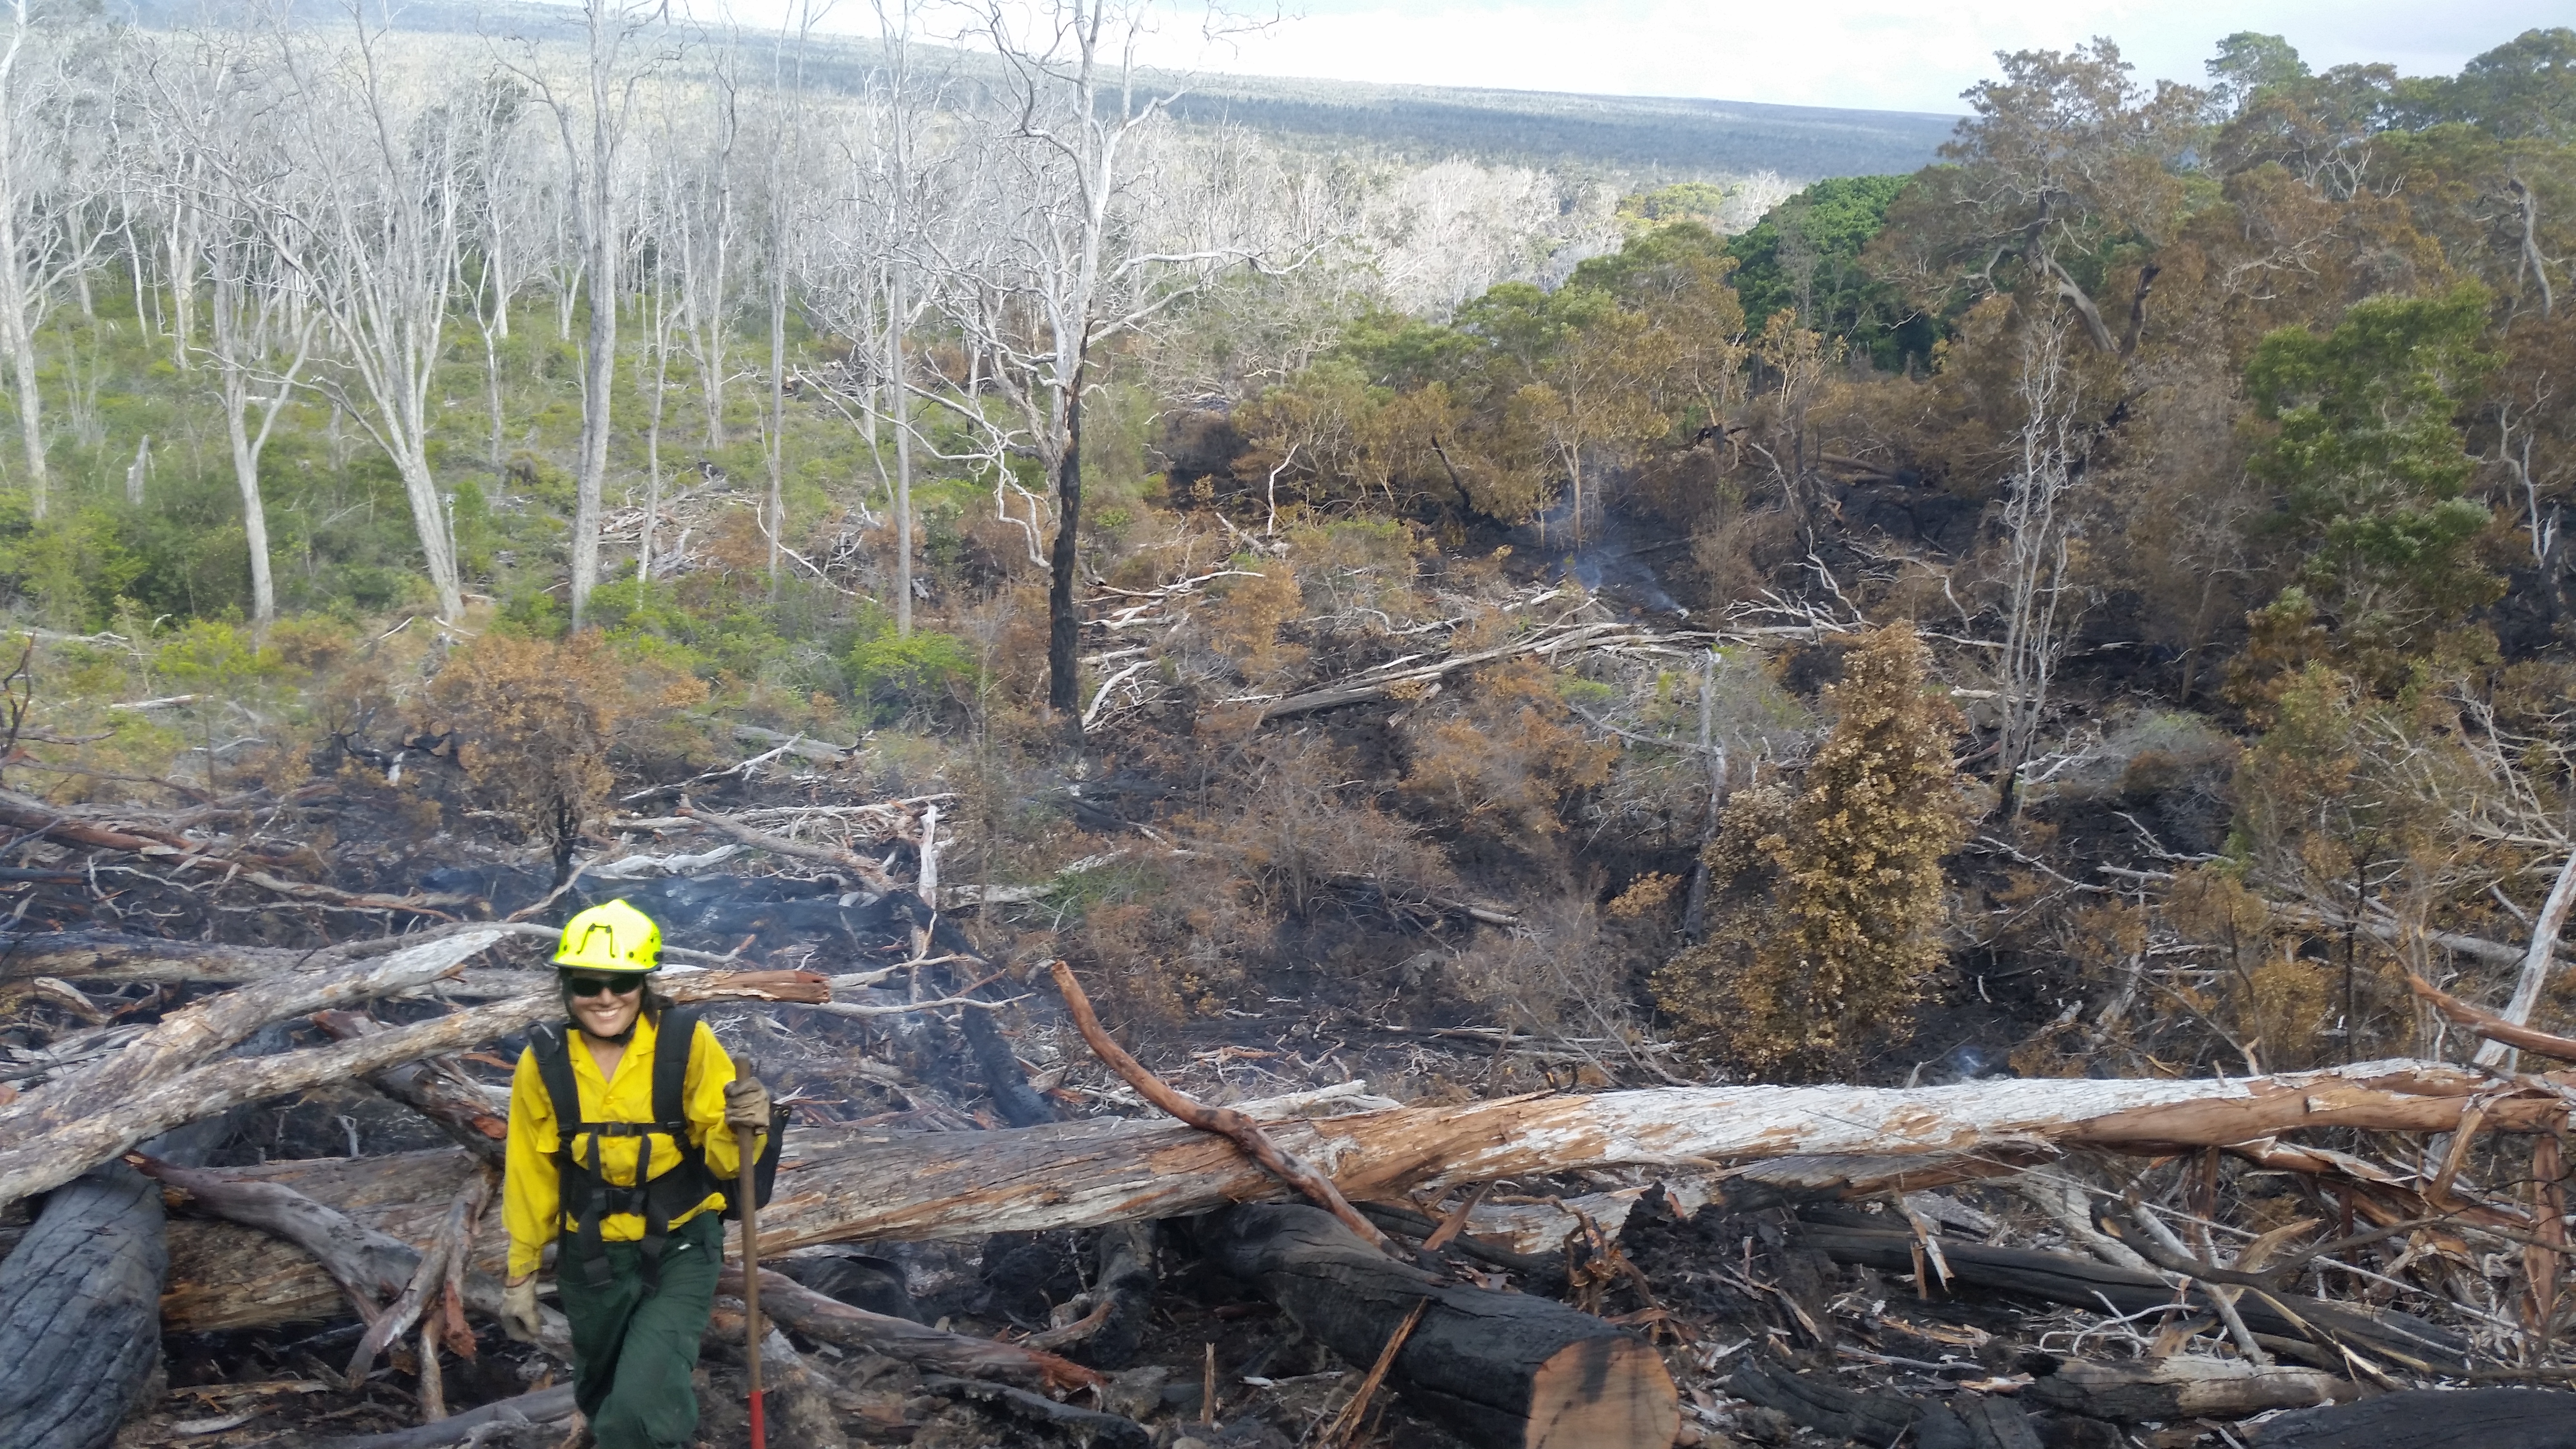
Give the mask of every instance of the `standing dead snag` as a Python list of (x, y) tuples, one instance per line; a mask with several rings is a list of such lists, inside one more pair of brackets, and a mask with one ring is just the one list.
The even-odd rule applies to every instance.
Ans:
[(1094, 1052), (1151, 1104), (1186, 1124), (1230, 1139), (1281, 1180), (1294, 1187), (1330, 1213), (1353, 1233), (1389, 1255), (1400, 1252), (1373, 1223), (1356, 1211), (1331, 1181), (1278, 1145), (1257, 1121), (1239, 1111), (1203, 1104), (1163, 1082), (1115, 1042), (1098, 1019), (1071, 968), (1060, 960), (1051, 963), (1051, 972), (1084, 1039)]

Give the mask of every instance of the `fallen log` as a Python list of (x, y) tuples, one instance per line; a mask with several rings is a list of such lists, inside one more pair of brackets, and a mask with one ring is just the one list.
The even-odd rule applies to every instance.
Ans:
[[(978, 1379), (995, 1379), (1058, 1394), (1099, 1387), (1105, 1382), (1101, 1374), (1050, 1353), (1014, 1344), (953, 1333), (909, 1320), (869, 1312), (808, 1289), (774, 1270), (763, 1269), (760, 1284), (763, 1317), (814, 1338), (866, 1350), (929, 1370)], [(744, 1284), (739, 1264), (723, 1268), (716, 1291), (721, 1296), (740, 1297)]]
[(1123, 1449), (1146, 1449), (1155, 1442), (1154, 1435), (1140, 1424), (1120, 1416), (1061, 1403), (1008, 1385), (932, 1374), (923, 1380), (925, 1390), (988, 1403), (1020, 1417), (1080, 1436), (1083, 1442)]
[(96, 1449), (109, 1443), (160, 1356), (158, 1301), (167, 1264), (160, 1195), (150, 1182), (123, 1164), (106, 1164), (54, 1192), (33, 1226), (0, 1266), (0, 1394), (0, 1443), (16, 1449)]
[[(278, 1182), (263, 1180), (253, 1171), (220, 1171), (179, 1167), (145, 1157), (134, 1162), (144, 1173), (186, 1194), (197, 1206), (249, 1231), (271, 1259), (317, 1271), (332, 1288), (318, 1308), (308, 1305), (303, 1317), (333, 1317), (345, 1303), (371, 1322), (378, 1317), (377, 1302), (403, 1294), (419, 1275), (424, 1251)], [(461, 1296), (478, 1314), (498, 1318), (505, 1250), (480, 1270), (457, 1275)], [(540, 1345), (568, 1362), (570, 1358), (570, 1327), (559, 1313), (541, 1308)], [(432, 1158), (448, 1169), (447, 1192), (481, 1169), (460, 1154), (410, 1154), (413, 1159)], [(169, 1294), (162, 1301), (163, 1322), (171, 1321)], [(173, 1274), (172, 1290), (182, 1293), (185, 1279)], [(244, 1252), (242, 1259), (255, 1262), (258, 1255)]]
[[(2018, 1293), (2072, 1306), (2129, 1314), (2177, 1304), (2177, 1289), (2162, 1276), (2070, 1255), (1993, 1246), (1939, 1234), (1948, 1285)], [(2254, 1333), (2294, 1340), (2311, 1339), (2312, 1329), (2427, 1373), (2460, 1361), (2469, 1346), (2455, 1334), (2424, 1320), (2391, 1310), (2375, 1310), (2283, 1293), (2248, 1291), (2234, 1305)], [(1913, 1231), (1809, 1222), (1799, 1225), (1797, 1241), (1837, 1261), (1903, 1275), (1913, 1274), (1922, 1240)], [(2209, 1312), (2211, 1301), (2205, 1286), (2188, 1282), (2182, 1307)]]
[(262, 868), (261, 862), (215, 852), (176, 835), (146, 834), (77, 818), (74, 812), (13, 791), (0, 788), (0, 824), (30, 835), (45, 835), (63, 844), (135, 854), (175, 868), (221, 871), (225, 880), (237, 879), (282, 896), (363, 910), (403, 912), (444, 917), (441, 908), (472, 904), (475, 896), (447, 893), (392, 897), (282, 878)]
[(1865, 1392), (1846, 1387), (1821, 1374), (1800, 1374), (1765, 1358), (1754, 1358), (1730, 1377), (1726, 1388), (1731, 1395), (1784, 1414), (1804, 1426), (1832, 1436), (1874, 1444), (1910, 1444), (1922, 1449), (2040, 1449), (2040, 1441), (2021, 1408), (2011, 1400), (1964, 1393), (1952, 1404), (1891, 1392)]
[[(2565, 1110), (2555, 1091), (2497, 1088), (2488, 1075), (2432, 1063), (2398, 1061), (2252, 1079), (1979, 1081), (1919, 1089), (1743, 1086), (1546, 1095), (1266, 1124), (1266, 1130), (1357, 1201), (1399, 1197), (1409, 1188), (1638, 1164), (1701, 1166), (1803, 1154), (1918, 1155), (1939, 1159), (1988, 1146), (2044, 1151), (2057, 1146), (2162, 1154), (2184, 1147), (2254, 1142), (2306, 1127), (2428, 1132), (2456, 1129), (2466, 1105), (2483, 1092), (2489, 1129), (2535, 1130)], [(982, 1132), (895, 1133), (872, 1129), (792, 1133), (762, 1234), (778, 1250), (846, 1240), (968, 1237), (1175, 1217), (1284, 1196), (1285, 1188), (1230, 1143), (1179, 1125), (1118, 1118)], [(363, 1196), (393, 1207), (402, 1166), (284, 1163), (264, 1169), (328, 1202)], [(235, 1265), (191, 1256), (174, 1277), (193, 1309), (173, 1326), (206, 1327), (199, 1313), (238, 1328), (283, 1320), (222, 1306)], [(378, 1224), (417, 1243), (462, 1174), (462, 1152), (453, 1154), (436, 1203), (398, 1200), (404, 1225)], [(328, 1296), (327, 1285), (282, 1267), (275, 1278), (242, 1285), (272, 1302)], [(174, 1265), (196, 1248), (173, 1237)]]
[(1460, 1285), (1389, 1257), (1356, 1236), (1324, 1210), (1290, 1203), (1233, 1207), (1194, 1227), (1197, 1244), (1219, 1270), (1256, 1285), (1306, 1332), (1352, 1365), (1371, 1365), (1411, 1313), (1428, 1303), (1394, 1359), (1389, 1379), (1409, 1402), (1478, 1444), (1516, 1449), (1666, 1449), (1679, 1431), (1678, 1395), (1658, 1353), (1628, 1330), (1550, 1299)]
[(2576, 1393), (2525, 1388), (2491, 1388), (2460, 1390), (2406, 1390), (2350, 1404), (2304, 1411), (2268, 1421), (2254, 1429), (2249, 1442), (2258, 1449), (2459, 1449), (2576, 1449)]
[[(51, 1187), (164, 1131), (244, 1104), (511, 1035), (562, 1009), (559, 996), (549, 989), (323, 1047), (213, 1063), (165, 1078), (84, 1099), (89, 1114), (65, 1121), (70, 1105), (50, 1097), (20, 1145), (0, 1149), (0, 1204)], [(829, 985), (818, 974), (802, 972), (710, 973), (684, 978), (672, 988), (674, 1000), (750, 999), (780, 1001), (828, 1000)], [(61, 1085), (70, 1088), (103, 1073), (119, 1082), (131, 1077), (122, 1055)], [(22, 1122), (13, 1116), (0, 1116), (0, 1130), (14, 1137)], [(130, 1052), (150, 1041), (148, 1036), (125, 1049)], [(225, 994), (237, 997), (258, 987)]]
[(470, 1409), (432, 1423), (384, 1433), (318, 1441), (315, 1449), (438, 1449), (442, 1446), (488, 1442), (493, 1429), (516, 1424), (547, 1424), (568, 1420), (577, 1412), (573, 1384), (565, 1383)]
[(2458, 1000), (2410, 971), (2407, 978), (2412, 991), (2448, 1019), (2492, 1043), (2565, 1061), (2576, 1061), (2576, 1040), (2511, 1021), (2503, 1016)]
[(12, 932), (0, 939), (0, 982), (43, 976), (121, 984), (159, 984), (183, 982), (235, 984), (285, 972), (317, 956), (315, 952), (182, 941), (105, 931)]
[[(107, 1105), (116, 1104), (237, 1044), (271, 1022), (331, 1007), (356, 1003), (437, 980), (502, 937), (497, 930), (469, 930), (448, 934), (381, 955), (354, 960), (340, 953), (319, 953), (273, 974), (174, 1011), (104, 1062), (31, 1091), (0, 1113), (0, 1141), (27, 1144)], [(0, 1203), (54, 1183), (11, 1184), (0, 1167)], [(60, 1182), (163, 1128), (87, 1159), (52, 1181)]]
[(2175, 1355), (2166, 1358), (2114, 1363), (2069, 1360), (2034, 1378), (2021, 1397), (2040, 1404), (2096, 1418), (2132, 1423), (2186, 1420), (2202, 1417), (2236, 1419), (2275, 1409), (2316, 1407), (2357, 1398), (2361, 1389), (2350, 1380), (2313, 1369), (2261, 1366), (2242, 1360)]

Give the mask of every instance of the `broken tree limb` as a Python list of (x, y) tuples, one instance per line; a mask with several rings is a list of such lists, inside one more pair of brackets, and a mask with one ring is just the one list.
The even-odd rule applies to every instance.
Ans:
[[(507, 1130), (507, 1101), (504, 1092), (483, 1087), (444, 1058), (395, 1063), (362, 1078), (374, 1089), (415, 1109), (484, 1161), (499, 1167), (504, 1161)], [(393, 1029), (357, 1011), (315, 1013), (313, 1021), (336, 1040), (351, 1040)]]
[(469, 1221), (479, 1212), (491, 1186), (489, 1175), (478, 1172), (459, 1190), (436, 1237), (421, 1256), (402, 1292), (361, 1338), (343, 1375), (352, 1383), (363, 1383), (376, 1355), (410, 1329), (444, 1289), (449, 1261), (463, 1251)]
[[(974, 1378), (999, 1380), (1056, 1394), (1100, 1387), (1104, 1376), (1056, 1355), (1025, 1346), (953, 1333), (905, 1319), (873, 1313), (808, 1289), (774, 1270), (762, 1269), (760, 1284), (763, 1317), (813, 1338), (862, 1349), (933, 1371)], [(716, 1290), (719, 1296), (740, 1297), (744, 1284), (739, 1264), (724, 1267)]]
[[(224, 1171), (184, 1168), (144, 1157), (133, 1163), (147, 1175), (181, 1191), (201, 1209), (250, 1232), (223, 1247), (246, 1266), (266, 1257), (272, 1268), (262, 1281), (287, 1289), (299, 1275), (275, 1271), (279, 1263), (303, 1266), (326, 1282), (325, 1306), (262, 1321), (329, 1315), (329, 1305), (343, 1297), (367, 1319), (375, 1319), (374, 1303), (402, 1292), (420, 1267), (421, 1250), (278, 1181), (265, 1180), (255, 1171)], [(452, 1189), (459, 1173), (480, 1171), (460, 1153), (403, 1154), (412, 1167), (427, 1169), (422, 1183), (443, 1181)], [(497, 1319), (503, 1285), (495, 1273), (468, 1273), (462, 1280), (465, 1302), (477, 1312)], [(571, 1352), (569, 1326), (560, 1313), (541, 1308), (540, 1346), (569, 1362)], [(161, 1305), (164, 1324), (187, 1318), (183, 1307), (174, 1312), (173, 1301), (191, 1291), (189, 1274), (175, 1271)], [(271, 1249), (266, 1255), (245, 1250), (255, 1246)], [(506, 1260), (493, 1253), (495, 1268)]]
[[(2126, 1314), (2186, 1304), (2165, 1277), (2066, 1254), (1997, 1247), (1944, 1236), (1942, 1249), (1951, 1285), (2019, 1293), (2074, 1306)], [(2456, 1361), (2467, 1351), (2465, 1340), (2429, 1322), (2392, 1311), (2377, 1311), (2286, 1294), (2248, 1292), (2236, 1307), (2255, 1333), (2287, 1339), (2310, 1339), (2314, 1330), (2425, 1372)], [(1797, 1240), (1843, 1263), (1859, 1264), (1900, 1275), (1913, 1274), (1918, 1237), (1910, 1231), (1832, 1223), (1802, 1223)], [(2188, 1304), (2208, 1307), (2208, 1286), (2195, 1283), (2189, 1287)]]
[[(2528, 948), (2520, 967), (2516, 987), (2501, 1015), (2502, 1022), (2513, 1027), (2526, 1026), (2547, 982), (2557, 940), (2566, 925), (2571, 909), (2576, 909), (2576, 854), (2572, 854), (2559, 873), (2534, 924)], [(2507, 1066), (2513, 1051), (2512, 1044), (2490, 1037), (2473, 1058), (2476, 1065), (2494, 1067)]]
[(1435, 682), (1458, 670), (1526, 654), (1556, 655), (1571, 650), (1585, 651), (1625, 644), (1714, 639), (1718, 636), (1702, 633), (1639, 635), (1631, 625), (1615, 622), (1597, 622), (1560, 629), (1540, 630), (1510, 643), (1400, 669), (1379, 668), (1316, 690), (1264, 702), (1254, 707), (1255, 720), (1260, 722), (1388, 698), (1399, 686)]
[[(2434, 1062), (2381, 1061), (2334, 1070), (2253, 1078), (1984, 1080), (1918, 1089), (1748, 1085), (1534, 1096), (1265, 1124), (1273, 1140), (1330, 1175), (1346, 1198), (1381, 1201), (1421, 1187), (1628, 1165), (1705, 1166), (1802, 1154), (1951, 1157), (1995, 1144), (2038, 1150), (2084, 1147), (2162, 1156), (2179, 1148), (2251, 1144), (2306, 1127), (2425, 1133), (2455, 1130), (2469, 1101), (2486, 1091), (2489, 1130), (2529, 1131), (2558, 1120), (2565, 1099), (2538, 1086), (2497, 1091), (2492, 1076)], [(1235, 1203), (1278, 1199), (1289, 1191), (1226, 1139), (1162, 1121), (1098, 1119), (995, 1131), (898, 1133), (868, 1128), (794, 1133), (761, 1226), (779, 1250), (845, 1240), (969, 1237), (1181, 1216)], [(356, 1164), (284, 1163), (262, 1170), (332, 1201), (367, 1196), (404, 1212), (404, 1234), (426, 1242), (432, 1216), (463, 1170), (463, 1152), (447, 1153), (444, 1186), (420, 1187), (396, 1158)], [(223, 1299), (232, 1264), (194, 1259), (172, 1282), (190, 1284), (187, 1312), (172, 1326), (246, 1326), (284, 1320), (248, 1303), (239, 1317)], [(329, 1300), (329, 1285), (277, 1267), (260, 1296)], [(174, 1265), (195, 1249), (173, 1236)]]
[(2065, 1361), (2021, 1391), (2024, 1399), (2091, 1417), (2131, 1423), (2185, 1420), (2204, 1416), (2232, 1420), (2275, 1409), (2315, 1407), (2356, 1398), (2361, 1388), (2350, 1380), (2312, 1369), (2257, 1365), (2243, 1360), (2178, 1355), (2132, 1362)]
[(1068, 964), (1058, 959), (1050, 964), (1052, 975), (1083, 1038), (1095, 1054), (1153, 1106), (1188, 1125), (1229, 1139), (1267, 1170), (1324, 1209), (1361, 1240), (1390, 1255), (1399, 1252), (1382, 1231), (1353, 1208), (1331, 1181), (1273, 1140), (1260, 1123), (1240, 1111), (1204, 1104), (1166, 1084), (1121, 1047), (1102, 1025)]
[[(2548, 1033), (2456, 999), (2410, 971), (2408, 979), (2411, 990), (2449, 1020), (2486, 1039), (2488, 1045), (2529, 1051), (2559, 1060), (2576, 1061), (2576, 1039)], [(2485, 1059), (2482, 1047), (2479, 1060)]]
[(490, 1430), (509, 1425), (548, 1424), (566, 1420), (578, 1412), (572, 1383), (564, 1383), (463, 1411), (432, 1423), (378, 1434), (318, 1441), (317, 1449), (440, 1449), (444, 1446), (479, 1444), (490, 1439)]
[(926, 1390), (989, 1403), (1021, 1417), (1081, 1436), (1083, 1442), (1123, 1449), (1147, 1449), (1156, 1440), (1144, 1426), (1121, 1416), (1065, 1404), (1007, 1385), (947, 1375), (928, 1375), (922, 1382)]
[(0, 824), (30, 835), (43, 835), (65, 844), (130, 853), (183, 869), (220, 870), (225, 880), (237, 879), (285, 897), (366, 910), (400, 911), (445, 918), (442, 908), (472, 904), (475, 896), (447, 893), (394, 897), (284, 879), (263, 868), (260, 862), (210, 851), (176, 836), (160, 837), (76, 818), (74, 811), (0, 788)]
[[(436, 980), (499, 939), (498, 932), (459, 932), (353, 963), (338, 955), (318, 955), (286, 971), (175, 1010), (105, 1061), (34, 1090), (0, 1113), (0, 1140), (14, 1145), (0, 1154), (0, 1163), (44, 1145), (44, 1140), (92, 1113), (123, 1108), (135, 1095), (209, 1059), (272, 1022), (324, 1008), (355, 1003)], [(12, 1185), (7, 1167), (0, 1164), (0, 1203), (66, 1180), (86, 1168), (189, 1118), (181, 1117), (90, 1156), (49, 1181)]]
[(698, 809), (684, 797), (678, 808), (678, 815), (701, 823), (751, 848), (822, 864), (850, 872), (871, 889), (885, 894), (903, 888), (876, 862), (839, 847), (773, 835), (745, 826), (718, 812)]
[[(451, 1051), (514, 1033), (563, 1008), (555, 991), (543, 991), (466, 1010), (387, 1032), (273, 1056), (216, 1062), (128, 1089), (128, 1096), (90, 1098), (91, 1114), (67, 1122), (57, 1118), (19, 1145), (0, 1148), (0, 1204), (45, 1189), (174, 1127), (253, 1101), (379, 1070), (389, 1065)], [(823, 977), (803, 972), (709, 973), (673, 983), (672, 997), (682, 1001), (743, 998), (780, 1001), (813, 1000), (829, 994)], [(21, 1120), (14, 1114), (0, 1118), (0, 1132), (15, 1128)], [(439, 945), (452, 947), (472, 938), (461, 936)], [(74, 1087), (90, 1078), (85, 1074), (62, 1085)], [(104, 1066), (118, 1067), (123, 1055)]]
[(1548, 1298), (1459, 1285), (1378, 1252), (1323, 1210), (1291, 1203), (1233, 1207), (1194, 1227), (1194, 1236), (1213, 1264), (1233, 1277), (1255, 1284), (1308, 1334), (1357, 1367), (1374, 1363), (1410, 1314), (1421, 1316), (1394, 1356), (1388, 1379), (1418, 1408), (1478, 1444), (1516, 1449), (1666, 1449), (1679, 1429), (1678, 1395), (1658, 1353), (1627, 1330)]

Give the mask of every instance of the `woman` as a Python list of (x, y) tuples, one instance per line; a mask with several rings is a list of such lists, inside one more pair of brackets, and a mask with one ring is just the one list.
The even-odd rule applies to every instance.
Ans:
[(581, 912), (568, 921), (554, 959), (570, 1022), (537, 1029), (517, 1065), (511, 1092), (504, 1205), (510, 1248), (502, 1321), (511, 1337), (534, 1342), (540, 1329), (535, 1280), (546, 1244), (566, 1237), (557, 1265), (559, 1299), (571, 1326), (577, 1400), (601, 1449), (686, 1449), (699, 1417), (691, 1373), (711, 1308), (722, 1251), (720, 1183), (734, 1182), (740, 1161), (734, 1127), (768, 1128), (770, 1101), (759, 1081), (737, 1077), (729, 1056), (693, 1012), (673, 1007), (648, 984), (659, 963), (660, 931), (651, 919), (621, 899)]

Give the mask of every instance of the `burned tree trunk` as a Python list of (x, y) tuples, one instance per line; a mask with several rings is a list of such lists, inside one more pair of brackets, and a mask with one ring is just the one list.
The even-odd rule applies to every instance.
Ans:
[(1680, 1425), (1677, 1393), (1659, 1355), (1644, 1341), (1605, 1320), (1535, 1295), (1503, 1293), (1457, 1284), (1392, 1259), (1358, 1238), (1320, 1208), (1280, 1204), (1231, 1208), (1198, 1229), (1199, 1244), (1221, 1270), (1257, 1285), (1305, 1331), (1357, 1366), (1372, 1364), (1418, 1305), (1428, 1304), (1394, 1358), (1390, 1380), (1416, 1407), (1484, 1445), (1528, 1449), (1662, 1449), (1672, 1443)]
[(161, 1197), (155, 1184), (118, 1162), (94, 1169), (51, 1194), (33, 1226), (0, 1268), (0, 1407), (0, 1442), (16, 1449), (92, 1449), (109, 1443), (160, 1361), (160, 1296), (167, 1265)]
[(2272, 1420), (2255, 1429), (2250, 1442), (2258, 1449), (2444, 1449), (2472, 1445), (2480, 1449), (2565, 1449), (2576, 1444), (2576, 1394), (2527, 1388), (2490, 1388), (2453, 1391), (2407, 1390), (2352, 1404), (2309, 1410)]

